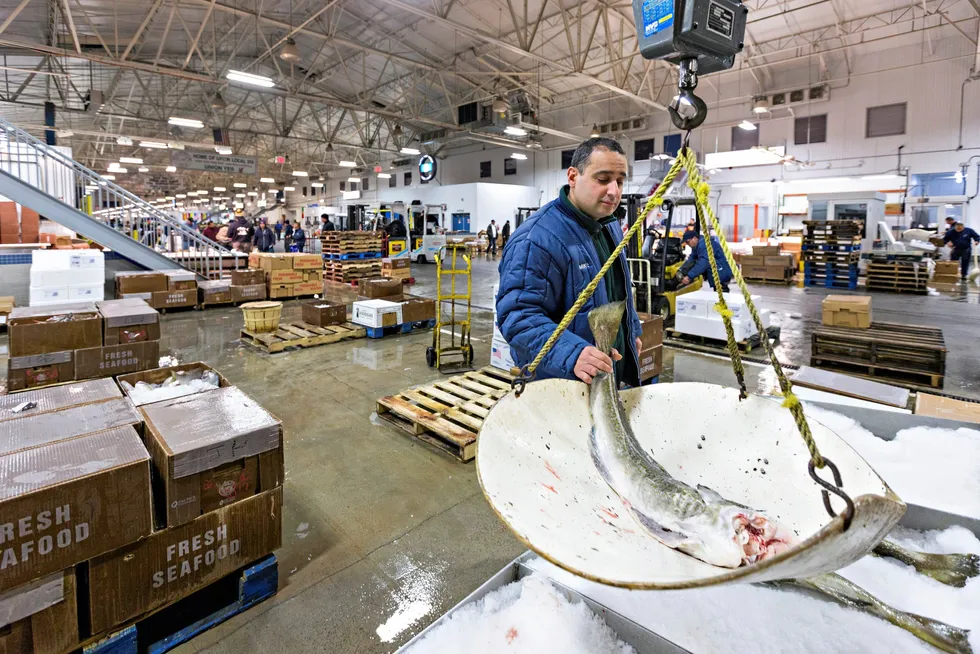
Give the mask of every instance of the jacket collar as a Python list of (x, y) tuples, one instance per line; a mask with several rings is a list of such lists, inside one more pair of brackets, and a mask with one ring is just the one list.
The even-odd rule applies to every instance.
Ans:
[(578, 209), (571, 201), (569, 197), (569, 185), (564, 185), (560, 191), (559, 200), (561, 206), (567, 214), (574, 218), (592, 237), (600, 232), (601, 228), (616, 220), (615, 216), (609, 216), (600, 220), (595, 219)]

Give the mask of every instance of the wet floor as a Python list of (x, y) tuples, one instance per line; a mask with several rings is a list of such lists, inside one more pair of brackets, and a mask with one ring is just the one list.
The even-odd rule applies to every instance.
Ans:
[[(417, 442), (374, 416), (376, 399), (442, 376), (426, 367), (424, 354), (432, 332), (348, 342), (269, 356), (245, 347), (238, 340), (241, 321), (239, 309), (174, 312), (163, 317), (163, 349), (183, 361), (204, 360), (283, 420), (286, 438), (286, 469), (283, 546), (280, 551), (280, 592), (276, 597), (208, 632), (178, 650), (235, 654), (274, 651), (376, 654), (394, 650), (485, 581), (524, 549), (496, 519), (481, 495), (473, 464), (462, 464)], [(943, 327), (949, 351), (946, 391), (980, 399), (980, 355), (975, 348), (979, 295), (956, 289), (938, 296), (874, 295), (874, 319)], [(809, 288), (754, 287), (783, 329), (777, 355), (788, 364), (808, 363), (810, 330), (819, 324), (822, 293)], [(662, 381), (705, 381), (735, 385), (728, 361), (723, 357), (666, 349)], [(492, 323), (492, 289), (496, 281), (496, 262), (479, 259), (474, 264), (474, 344), (477, 362), (488, 362)], [(415, 294), (435, 296), (434, 266), (413, 266)], [(751, 390), (774, 388), (772, 370), (749, 364), (746, 379)], [(283, 319), (300, 319), (299, 303), (287, 303)], [(6, 336), (0, 336), (0, 351), (5, 350)]]

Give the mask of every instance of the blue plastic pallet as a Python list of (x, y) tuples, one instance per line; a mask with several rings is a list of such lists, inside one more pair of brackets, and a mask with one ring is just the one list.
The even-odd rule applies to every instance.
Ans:
[(857, 289), (857, 279), (837, 279), (832, 277), (824, 279), (814, 279), (804, 277), (804, 286), (811, 287), (842, 288), (840, 289)]
[(379, 252), (371, 252), (367, 253), (358, 253), (336, 254), (323, 254), (323, 258), (327, 260), (342, 260), (340, 261), (352, 260), (380, 258), (384, 255)]
[(433, 318), (432, 320), (423, 321), (412, 323), (404, 323), (397, 325), (386, 327), (365, 327), (368, 338), (377, 339), (389, 335), (399, 333), (405, 334), (413, 331), (413, 329), (429, 329), (434, 328), (436, 322)]
[(827, 251), (850, 252), (860, 248), (861, 244), (851, 245), (823, 244), (809, 244), (803, 243), (800, 248), (804, 251), (809, 251), (814, 250)]
[[(274, 554), (242, 570), (238, 573), (238, 588), (237, 599), (200, 619), (186, 625), (177, 625), (169, 635), (156, 639), (144, 646), (147, 654), (163, 654), (190, 640), (196, 636), (275, 595), (278, 588), (278, 563)], [(140, 644), (160, 631), (161, 625), (168, 618), (166, 614), (172, 607), (162, 610), (83, 649), (84, 654), (138, 654), (141, 650)], [(193, 603), (198, 594), (208, 591), (208, 586), (176, 603)]]
[(839, 265), (831, 262), (821, 263), (805, 262), (804, 267), (804, 275), (827, 275), (839, 277), (850, 276), (856, 278), (859, 272), (857, 264)]

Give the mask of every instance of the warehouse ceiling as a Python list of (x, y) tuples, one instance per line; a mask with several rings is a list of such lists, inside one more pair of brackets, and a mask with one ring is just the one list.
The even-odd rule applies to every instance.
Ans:
[[(235, 154), (260, 156), (260, 173), (281, 177), (298, 168), (319, 176), (337, 172), (343, 159), (367, 166), (392, 164), (404, 146), (446, 155), (461, 148), (493, 144), (527, 149), (565, 147), (587, 136), (593, 123), (659, 114), (675, 92), (676, 73), (672, 66), (639, 57), (630, 2), (591, 0), (83, 0), (0, 0), (1, 115), (39, 135), (46, 101), (55, 104), (59, 144), (71, 146), (77, 159), (99, 170), (121, 156), (141, 156), (152, 173), (163, 172), (171, 153), (138, 147), (139, 139), (181, 143), (187, 148), (214, 149), (213, 128), (219, 128)], [(980, 0), (751, 0), (745, 48), (735, 71), (703, 78), (703, 88), (732, 87), (748, 107), (753, 97), (781, 89), (796, 75), (803, 84), (848, 77), (864, 53), (900, 46), (922, 49), (924, 59), (934, 55), (941, 39), (956, 39), (971, 52), (976, 49)], [(497, 103), (491, 121), (460, 124), (460, 108), (474, 102), (478, 111)], [(231, 70), (268, 78), (270, 89), (228, 79)], [(519, 121), (532, 126), (527, 137), (505, 134), (504, 125)], [(201, 120), (203, 128), (168, 126), (169, 117)], [(272, 163), (276, 155), (289, 157), (285, 163)]]

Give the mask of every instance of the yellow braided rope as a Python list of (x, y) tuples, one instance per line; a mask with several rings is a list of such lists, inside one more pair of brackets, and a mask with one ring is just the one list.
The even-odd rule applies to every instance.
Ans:
[(528, 375), (532, 375), (541, 362), (583, 306), (593, 294), (606, 273), (632, 238), (642, 227), (648, 213), (655, 207), (661, 205), (664, 196), (683, 167), (682, 160), (678, 157), (657, 189), (647, 202), (634, 225), (629, 230), (596, 275), (582, 291), (539, 352), (527, 368)]
[[(826, 465), (813, 438), (800, 401), (792, 391), (792, 384), (786, 377), (776, 357), (770, 340), (755, 306), (751, 298), (751, 294), (729, 248), (720, 225), (708, 202), (709, 186), (702, 180), (696, 164), (696, 157), (690, 148), (686, 148), (679, 153), (677, 160), (684, 163), (688, 176), (688, 186), (695, 191), (699, 207), (708, 220), (702, 220), (704, 238), (710, 238), (710, 233), (706, 228), (709, 221), (714, 230), (733, 275), (745, 299), (746, 305), (759, 333), (761, 342), (769, 358), (777, 377), (784, 399), (783, 406), (788, 408), (793, 416), (799, 432), (806, 444), (812, 461), (817, 468), (822, 468)], [(710, 242), (707, 249), (716, 287), (721, 295), (716, 264)], [(719, 303), (722, 307), (722, 314), (726, 321), (730, 346), (733, 342), (730, 321), (724, 313), (727, 309), (723, 296)], [(733, 367), (737, 376), (744, 375), (741, 364), (740, 356), (732, 356)]]

